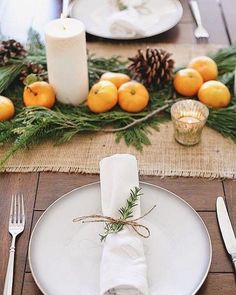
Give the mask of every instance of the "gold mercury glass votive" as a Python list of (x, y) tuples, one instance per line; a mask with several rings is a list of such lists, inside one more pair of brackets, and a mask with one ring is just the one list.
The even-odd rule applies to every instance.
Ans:
[(203, 128), (205, 124), (209, 114), (209, 110), (205, 105), (198, 101), (187, 99), (188, 100), (183, 100), (176, 103), (172, 105), (171, 110), (171, 115), (174, 126), (174, 134), (176, 141), (184, 145), (190, 146), (197, 144), (200, 140)]

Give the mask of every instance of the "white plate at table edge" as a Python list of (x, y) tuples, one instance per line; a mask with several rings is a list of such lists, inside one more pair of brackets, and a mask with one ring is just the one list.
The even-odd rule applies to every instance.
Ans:
[[(183, 15), (183, 7), (180, 1), (178, 0), (173, 0), (177, 8), (176, 10), (177, 12), (175, 21), (172, 21), (174, 22), (166, 26), (165, 28), (157, 30), (155, 34), (148, 34), (148, 33), (143, 36), (136, 36), (132, 37), (122, 36), (124, 37), (109, 35), (103, 33), (99, 33), (96, 31), (88, 29), (85, 22), (84, 23), (86, 28), (86, 32), (94, 36), (95, 36), (107, 39), (116, 40), (136, 40), (140, 39), (149, 38), (158, 35), (167, 31), (174, 27), (178, 24), (181, 19)], [(70, 17), (76, 18), (80, 20), (80, 18), (74, 14), (73, 13), (73, 9), (75, 4), (76, 6), (76, 1), (74, 1), (70, 6), (70, 11), (69, 13)]]
[[(172, 195), (181, 201), (191, 209), (193, 213), (197, 216), (199, 220), (202, 224), (206, 232), (209, 244), (209, 259), (204, 276), (203, 275), (202, 279), (197, 287), (191, 295), (195, 295), (199, 290), (202, 286), (208, 275), (210, 268), (212, 260), (212, 244), (209, 232), (204, 222), (201, 217), (195, 209), (186, 201), (171, 191), (160, 186), (150, 183), (142, 181), (138, 183), (142, 184), (155, 187), (168, 193)], [(65, 198), (72, 193), (81, 189), (99, 184), (100, 184), (100, 181), (96, 181), (88, 184), (83, 185), (72, 190), (64, 194), (47, 207), (36, 223), (31, 233), (30, 238), (28, 249), (28, 259), (31, 272), (32, 275), (34, 280), (41, 292), (45, 295), (48, 295), (44, 292), (43, 288), (38, 281), (33, 269), (31, 258), (31, 246), (34, 233), (38, 225), (44, 217), (45, 213), (59, 201), (64, 198)]]

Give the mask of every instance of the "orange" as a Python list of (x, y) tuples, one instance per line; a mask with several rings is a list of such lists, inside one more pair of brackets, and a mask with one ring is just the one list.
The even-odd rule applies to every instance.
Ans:
[(196, 95), (199, 89), (203, 83), (203, 80), (201, 76), (196, 70), (192, 69), (183, 69), (179, 71), (178, 71), (174, 79), (174, 87), (177, 92), (184, 96), (192, 96)]
[(50, 108), (54, 105), (55, 101), (55, 92), (52, 86), (46, 82), (42, 81), (37, 81), (24, 88), (23, 97), (23, 99), (25, 106), (41, 106), (45, 107)]
[(109, 81), (101, 81), (95, 84), (94, 84), (89, 93), (87, 100), (87, 104), (90, 110), (95, 113), (100, 113), (105, 112), (111, 109), (117, 104), (118, 98), (117, 89), (115, 85), (111, 82)]
[(197, 70), (201, 75), (204, 81), (214, 80), (217, 79), (218, 73), (218, 69), (217, 65), (214, 60), (206, 56), (200, 56), (191, 60), (188, 66), (188, 68), (191, 68)]
[(15, 112), (15, 109), (13, 104), (11, 100), (6, 97), (2, 96), (0, 96), (0, 121), (4, 121), (8, 120), (12, 118)]
[(119, 90), (118, 91), (118, 102), (121, 108), (124, 110), (128, 112), (139, 112), (143, 110), (147, 105), (149, 100), (149, 94), (147, 90), (144, 85), (135, 81), (130, 81), (120, 86)]
[(222, 83), (218, 81), (208, 81), (203, 84), (199, 90), (198, 95), (198, 97), (200, 101), (208, 106), (215, 108), (225, 107), (229, 105), (231, 98), (231, 96), (228, 88)]
[(101, 76), (100, 80), (106, 80), (111, 82), (118, 88), (123, 84), (129, 81), (130, 81), (130, 77), (128, 75), (121, 73), (105, 72), (107, 73), (105, 73)]

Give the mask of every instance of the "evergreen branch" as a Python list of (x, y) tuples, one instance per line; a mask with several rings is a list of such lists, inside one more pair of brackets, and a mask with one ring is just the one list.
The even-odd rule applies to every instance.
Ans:
[(10, 86), (10, 85), (14, 80), (20, 73), (22, 69), (23, 65), (22, 63), (15, 63), (17, 64), (13, 64), (0, 67), (0, 93), (1, 93)]
[(217, 64), (219, 75), (222, 75), (226, 73), (234, 71), (236, 67), (236, 43), (226, 48), (223, 48), (214, 53), (209, 54), (210, 57), (214, 59)]
[(124, 126), (119, 128), (107, 129), (101, 129), (100, 131), (104, 132), (108, 132), (111, 133), (124, 131), (129, 129), (134, 126), (142, 123), (148, 120), (157, 114), (167, 109), (170, 105), (169, 103), (167, 104), (166, 104), (149, 113), (145, 116), (141, 118), (133, 120), (134, 121)]
[[(50, 110), (43, 108), (23, 108), (23, 104), (21, 99), (23, 88), (16, 80), (23, 66), (30, 61), (37, 63), (46, 63), (45, 50), (43, 46), (38, 45), (28, 50), (28, 56), (22, 59), (10, 59), (10, 64), (5, 66), (0, 66), (0, 93), (11, 98), (16, 106), (16, 116), (9, 122), (4, 122), (0, 123), (0, 144), (7, 142), (11, 143), (11, 148), (2, 160), (1, 165), (13, 154), (18, 150), (52, 138), (61, 143), (68, 141), (76, 134), (82, 132), (90, 132), (99, 131), (116, 133), (116, 142), (124, 139), (127, 145), (135, 146), (138, 150), (142, 150), (142, 146), (150, 144), (149, 136), (151, 128), (158, 130), (158, 124), (169, 119), (170, 107), (171, 103), (179, 97), (175, 92), (171, 82), (165, 88), (160, 90), (150, 89), (150, 99), (149, 104), (143, 112), (135, 114), (124, 112), (118, 106), (106, 113), (96, 114), (91, 113), (86, 106), (73, 107), (57, 103), (54, 109)], [(233, 98), (229, 107), (222, 109), (210, 110), (210, 114), (207, 123), (210, 127), (235, 140), (236, 136), (235, 115), (236, 98)], [(114, 71), (128, 74), (127, 67), (128, 61), (116, 56), (111, 58), (98, 58), (93, 55), (89, 54), (88, 58), (89, 80), (91, 85), (99, 79), (102, 73), (109, 71)], [(220, 75), (218, 79), (227, 85), (230, 89), (233, 97), (233, 88), (234, 70), (236, 66), (236, 44), (230, 47), (222, 49), (211, 55), (217, 63)], [(157, 115), (161, 109), (163, 114)]]
[(141, 188), (135, 187), (133, 191), (131, 188), (129, 197), (126, 202), (125, 206), (122, 207), (118, 210), (120, 215), (121, 216), (117, 219), (117, 223), (112, 223), (106, 222), (105, 225), (104, 230), (104, 234), (100, 234), (100, 236), (101, 242), (105, 241), (108, 235), (111, 234), (117, 233), (123, 230), (123, 229), (125, 225), (124, 221), (125, 221), (133, 217), (133, 212), (135, 207), (137, 206), (139, 198), (143, 195), (141, 192)]
[(226, 137), (230, 137), (236, 144), (236, 104), (234, 104), (229, 107), (216, 110), (212, 109), (210, 109), (209, 116), (207, 121), (207, 125), (212, 128), (216, 130)]

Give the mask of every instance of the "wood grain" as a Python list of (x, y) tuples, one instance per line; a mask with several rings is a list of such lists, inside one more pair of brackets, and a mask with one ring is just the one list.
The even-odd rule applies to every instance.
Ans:
[[(217, 196), (224, 194), (221, 180), (210, 180), (194, 178), (167, 178), (161, 179), (160, 177), (142, 176), (140, 180), (152, 183), (163, 187), (177, 194), (188, 202), (197, 210), (215, 210), (215, 201)], [(86, 184), (100, 180), (98, 175), (80, 175), (72, 174), (58, 173), (56, 178), (54, 173), (49, 172), (47, 173), (41, 173), (40, 175), (37, 199), (35, 206), (35, 210), (44, 210), (59, 197), (73, 189)]]
[(201, 212), (199, 213), (206, 225), (209, 232), (212, 243), (212, 248), (213, 252), (212, 259), (212, 263), (210, 268), (210, 272), (233, 272), (233, 267), (229, 257), (228, 256), (223, 243), (217, 221), (216, 213), (214, 212)]
[[(34, 210), (32, 219), (31, 234), (38, 220), (43, 213), (45, 211), (35, 211)], [(31, 272), (29, 264), (29, 260), (27, 256), (25, 271), (26, 273)]]
[[(205, 282), (197, 294), (198, 295), (235, 295), (236, 290), (235, 283), (235, 278), (233, 274), (209, 274)], [(40, 295), (42, 294), (36, 285), (30, 273), (25, 274), (25, 278), (22, 295)]]
[(197, 294), (200, 295), (235, 295), (236, 293), (235, 277), (234, 274), (209, 274), (205, 282), (200, 290)]
[(183, 8), (183, 15), (181, 20), (180, 23), (193, 23), (193, 19), (190, 9), (188, 2), (188, 0), (180, 0), (181, 3)]
[(202, 19), (202, 21), (210, 36), (208, 41), (209, 43), (220, 44), (229, 44), (229, 41), (226, 32), (226, 30), (221, 12), (220, 7), (216, 0), (198, 0), (199, 7)]
[(33, 278), (31, 274), (32, 273), (26, 273), (25, 276), (24, 284), (23, 286), (22, 295), (42, 295), (42, 293), (39, 289), (35, 283)]
[[(15, 268), (14, 295), (42, 295), (35, 283), (30, 272), (29, 266), (27, 262), (27, 251), (31, 228), (32, 228), (42, 213), (48, 206), (62, 195), (71, 190), (80, 186), (100, 180), (98, 175), (86, 175), (55, 173), (41, 173), (40, 175), (35, 173), (23, 174), (9, 174), (5, 173), (0, 175), (0, 235), (1, 239), (0, 256), (0, 293), (2, 293), (5, 276), (8, 257), (10, 238), (8, 231), (8, 220), (11, 194), (19, 191), (23, 193), (27, 210), (27, 219), (25, 231), (18, 240), (16, 261)], [(161, 186), (179, 195), (198, 211), (205, 223), (211, 236), (213, 251), (212, 263), (209, 274), (203, 286), (197, 294), (200, 295), (232, 295), (236, 294), (236, 284), (231, 262), (225, 249), (218, 226), (216, 217), (215, 206), (216, 197), (224, 194), (234, 229), (236, 229), (236, 182), (229, 180), (222, 181), (191, 178), (164, 178), (145, 176), (141, 180)], [(209, 43), (227, 44), (231, 41), (236, 41), (236, 15), (235, 2), (232, 0), (221, 0), (221, 7), (216, 0), (198, 0), (203, 22), (210, 35)], [(167, 32), (151, 38), (137, 40), (141, 43), (145, 41), (150, 43), (161, 42), (179, 44), (181, 43), (192, 44), (198, 43), (193, 34), (195, 25), (187, 0), (180, 0), (184, 9), (182, 18), (179, 24)], [(88, 34), (87, 37), (88, 41), (96, 41), (111, 42), (119, 45), (121, 42), (108, 40), (96, 37)], [(58, 15), (61, 10), (61, 6), (62, 0), (56, 0), (55, 5)], [(132, 43), (132, 41), (122, 41), (123, 44), (128, 43)], [(223, 13), (227, 27), (225, 26), (222, 14)], [(227, 31), (230, 38), (230, 40), (227, 35)]]
[(184, 178), (180, 177), (174, 178), (162, 178), (149, 176), (141, 177), (141, 180), (155, 184), (167, 189), (175, 193), (179, 196), (187, 201), (195, 210), (200, 211), (215, 211), (215, 205), (216, 197), (224, 194), (223, 189), (222, 182), (219, 180), (210, 180), (198, 178)]
[(234, 2), (231, 0), (221, 0), (221, 4), (227, 27), (230, 38), (231, 43), (232, 43), (236, 42), (236, 13), (235, 2)]
[(64, 194), (74, 189), (83, 185), (91, 183), (99, 180), (99, 175), (83, 175), (63, 173), (57, 173), (55, 178), (55, 173), (41, 173), (40, 175), (39, 182), (37, 198), (35, 206), (35, 210), (44, 210), (53, 202)]
[(26, 213), (26, 224), (25, 229), (23, 233), (18, 239), (16, 245), (17, 247), (15, 264), (14, 287), (14, 295), (21, 294), (22, 284), (23, 284), (24, 272), (27, 254), (27, 250), (29, 237), (30, 233), (33, 210), (36, 192), (38, 177), (37, 173), (25, 174), (13, 174), (1, 174), (0, 181), (0, 235), (1, 239), (0, 256), (0, 295), (3, 291), (6, 271), (7, 266), (9, 249), (10, 245), (10, 236), (8, 232), (8, 223), (10, 208), (11, 195), (18, 192), (22, 193), (24, 196), (24, 201)]
[(233, 226), (236, 233), (236, 181), (225, 180), (223, 183), (224, 185), (225, 192), (227, 204), (228, 209), (231, 221), (233, 225)]

